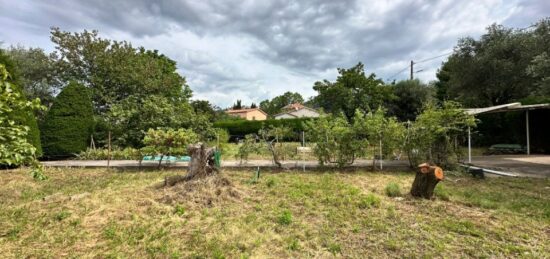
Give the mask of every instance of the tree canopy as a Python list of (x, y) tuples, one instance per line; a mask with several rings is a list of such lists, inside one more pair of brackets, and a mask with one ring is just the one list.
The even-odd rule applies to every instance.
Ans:
[(548, 94), (549, 61), (548, 56), (550, 49), (550, 17), (537, 23), (534, 30), (524, 29), (514, 29), (494, 24), (487, 28), (487, 32), (478, 39), (469, 37), (459, 40), (454, 52), (438, 71), (437, 76), (438, 80), (436, 84), (438, 100), (457, 100), (467, 106), (474, 107), (497, 105), (517, 101), (526, 97)]
[(283, 94), (275, 97), (270, 100), (265, 100), (260, 103), (260, 108), (269, 115), (272, 116), (278, 113), (280, 113), (282, 108), (287, 105), (294, 103), (303, 103), (304, 101), (303, 97), (297, 92), (286, 92)]
[(377, 78), (373, 73), (367, 76), (364, 71), (364, 66), (361, 62), (349, 69), (338, 68), (339, 75), (334, 83), (326, 80), (315, 82), (313, 88), (318, 94), (313, 101), (316, 105), (324, 109), (325, 112), (336, 114), (340, 112), (344, 113), (348, 119), (352, 118), (356, 110), (360, 110), (366, 113), (383, 105), (389, 99), (393, 98), (391, 88), (387, 87), (382, 80)]
[(59, 68), (60, 78), (65, 81), (74, 80), (91, 89), (92, 99), (96, 113), (106, 113), (111, 106), (131, 96), (139, 96), (138, 100), (151, 95), (159, 95), (179, 101), (187, 101), (191, 95), (191, 91), (187, 84), (185, 79), (176, 72), (176, 62), (154, 50), (147, 50), (142, 47), (135, 48), (127, 41), (116, 41), (100, 38), (97, 31), (84, 31), (80, 33), (63, 32), (58, 28), (52, 28), (51, 39), (56, 46), (55, 58), (55, 65)]

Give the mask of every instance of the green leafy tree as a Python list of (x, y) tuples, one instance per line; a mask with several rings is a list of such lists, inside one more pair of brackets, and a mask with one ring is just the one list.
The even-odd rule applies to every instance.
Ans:
[(95, 109), (98, 114), (103, 114), (108, 111), (111, 106), (131, 96), (142, 98), (153, 95), (158, 95), (186, 102), (191, 95), (191, 89), (186, 85), (186, 80), (177, 73), (176, 62), (161, 54), (157, 51), (146, 50), (142, 48), (134, 48), (130, 43), (123, 41), (121, 42), (100, 38), (97, 31), (85, 31), (81, 33), (71, 33), (62, 31), (58, 28), (51, 28), (51, 40), (56, 45), (55, 64), (59, 71), (60, 78), (64, 80), (75, 80), (90, 88)]
[(256, 136), (253, 134), (248, 134), (239, 145), (237, 153), (235, 155), (240, 161), (241, 165), (243, 161), (247, 162), (250, 154), (259, 152), (259, 148), (256, 142)]
[(340, 167), (347, 165), (352, 164), (357, 157), (365, 154), (367, 148), (368, 142), (365, 135), (359, 135), (357, 131), (352, 127), (343, 115), (337, 116), (323, 116), (315, 120), (304, 122), (307, 134), (311, 142), (315, 143), (313, 150), (318, 159), (319, 163), (322, 165), (329, 163), (335, 163)]
[[(365, 114), (360, 111), (357, 111), (354, 118), (353, 127), (356, 134), (359, 137), (368, 139), (373, 148), (373, 154), (381, 159), (392, 155), (398, 157), (404, 141), (405, 133), (405, 128), (403, 124), (397, 121), (395, 117), (389, 117), (385, 116), (385, 112), (381, 107), (375, 111)], [(373, 166), (374, 164), (374, 158), (373, 160)]]
[(43, 125), (41, 126), (44, 151), (47, 156), (70, 156), (86, 150), (94, 126), (92, 101), (89, 96), (88, 91), (83, 85), (75, 82), (71, 82), (61, 91), (54, 101), (51, 108), (46, 115)]
[(40, 165), (36, 160), (36, 148), (29, 142), (27, 138), (30, 128), (20, 124), (13, 120), (13, 114), (23, 110), (31, 112), (34, 110), (42, 108), (38, 99), (31, 102), (23, 99), (21, 94), (9, 80), (10, 76), (4, 64), (0, 64), (0, 165), (5, 166), (18, 166), (24, 164), (32, 164), (33, 168), (32, 173), (34, 178), (42, 180), (46, 178), (42, 173), (42, 169)]
[(278, 167), (282, 167), (281, 159), (286, 156), (285, 152), (289, 150), (285, 148), (283, 142), (284, 138), (288, 137), (292, 132), (290, 128), (283, 126), (268, 126), (270, 127), (265, 127), (259, 130), (259, 134), (266, 145), (268, 150), (271, 152), (273, 161)]
[[(114, 137), (114, 144), (122, 147), (129, 146), (136, 148), (140, 148), (144, 145), (143, 140), (146, 132), (150, 129), (154, 129), (159, 127), (180, 128), (189, 128), (195, 126), (193, 123), (200, 124), (199, 119), (203, 119), (202, 123), (209, 126), (209, 122), (204, 118), (196, 118), (189, 103), (157, 95), (152, 95), (143, 98), (136, 96), (129, 97), (112, 106), (106, 117), (107, 121), (106, 127), (110, 128)], [(201, 125), (196, 125), (197, 129)], [(208, 130), (206, 126), (203, 130)]]
[(190, 129), (177, 129), (177, 130), (169, 128), (162, 129), (149, 129), (144, 138), (143, 143), (146, 145), (143, 149), (143, 153), (155, 155), (161, 155), (159, 166), (160, 167), (163, 157), (169, 155), (182, 155), (187, 154), (187, 146), (190, 144), (196, 143), (199, 139), (197, 134)]
[(320, 107), (327, 113), (335, 113), (343, 112), (349, 120), (353, 118), (355, 111), (360, 110), (366, 113), (382, 105), (389, 100), (393, 98), (391, 88), (387, 87), (381, 79), (376, 78), (375, 74), (366, 75), (364, 71), (364, 65), (360, 62), (356, 66), (346, 69), (338, 68), (339, 75), (334, 83), (327, 80), (315, 82), (313, 89), (318, 93), (313, 102)]
[(464, 137), (469, 127), (472, 128), (476, 126), (476, 120), (473, 115), (469, 115), (464, 111), (459, 103), (448, 101), (440, 107), (433, 104), (428, 104), (417, 118), (415, 122), (410, 125), (407, 133), (406, 148), (411, 167), (421, 162), (432, 162), (441, 166), (448, 167), (454, 166), (459, 160), (461, 156), (459, 147), (459, 143)]
[(514, 29), (494, 24), (487, 28), (487, 32), (478, 39), (469, 37), (459, 40), (454, 52), (442, 66), (437, 74), (438, 81), (435, 85), (437, 89), (437, 95), (440, 100), (457, 100), (469, 107), (479, 107), (503, 104), (513, 102), (529, 96), (541, 95), (541, 90), (545, 88), (545, 56), (550, 47), (550, 17), (535, 24), (535, 30)]
[(15, 47), (12, 47), (6, 50), (6, 54), (12, 59), (19, 72), (18, 76), (20, 79), (20, 86), (23, 90), (26, 96), (30, 99), (40, 98), (42, 104), (49, 108), (54, 99), (56, 92), (61, 88), (62, 84), (57, 75), (56, 67), (54, 64), (54, 56), (46, 54), (43, 49), (37, 48), (26, 48), (19, 46)]
[[(41, 112), (44, 109), (35, 109), (33, 110), (25, 109), (14, 110), (16, 111), (9, 113), (10, 118), (15, 124), (23, 126), (28, 127), (28, 132), (26, 135), (27, 140), (37, 149), (35, 154), (38, 158), (42, 156), (42, 146), (40, 140), (40, 133), (35, 113)], [(9, 56), (5, 52), (3, 49), (0, 49), (0, 64), (4, 64), (6, 71), (9, 71), (9, 76), (5, 80), (12, 85), (11, 89), (19, 94), (16, 95), (23, 101), (28, 100), (23, 90), (19, 86), (21, 83), (21, 77), (17, 66)]]
[(417, 80), (406, 80), (400, 81), (391, 86), (395, 98), (389, 100), (385, 106), (387, 107), (389, 115), (397, 117), (401, 121), (413, 121), (421, 111), (424, 105), (432, 99), (433, 93), (433, 88)]
[(295, 103), (303, 103), (304, 101), (303, 97), (299, 93), (295, 92), (285, 92), (284, 94), (275, 97), (270, 100), (265, 100), (260, 103), (260, 108), (269, 115), (272, 116), (276, 114), (281, 112), (283, 107)]

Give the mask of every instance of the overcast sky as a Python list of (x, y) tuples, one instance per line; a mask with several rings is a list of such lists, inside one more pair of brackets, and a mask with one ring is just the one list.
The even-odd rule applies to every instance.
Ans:
[[(247, 0), (212, 0), (192, 1), (174, 0), (160, 1), (138, 0), (105, 0), (87, 1), (65, 0), (53, 1), (0, 0), (0, 39), (4, 47), (16, 44), (53, 51), (54, 47), (49, 38), (49, 28), (55, 26), (67, 31), (80, 31), (84, 29), (98, 29), (101, 37), (129, 41), (134, 45), (158, 50), (177, 61), (180, 74), (185, 76), (197, 99), (206, 99), (223, 108), (240, 99), (247, 104), (276, 96), (288, 91), (299, 92), (306, 97), (314, 95), (313, 82), (324, 79), (335, 80), (337, 67), (349, 68), (359, 62), (365, 63), (368, 74), (373, 72), (385, 80), (408, 78), (408, 70), (400, 73), (413, 59), (418, 61), (450, 52), (459, 38), (467, 36), (478, 37), (492, 22), (514, 27), (526, 27), (550, 14), (550, 0), (511, 0), (383, 1), (325, 0), (317, 1)], [(435, 72), (445, 57), (441, 57), (417, 65), (415, 70), (423, 70), (416, 75), (425, 82), (435, 79)]]

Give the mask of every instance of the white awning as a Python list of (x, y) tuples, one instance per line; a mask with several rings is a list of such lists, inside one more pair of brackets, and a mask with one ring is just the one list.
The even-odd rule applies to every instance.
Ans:
[(550, 109), (550, 105), (549, 103), (543, 104), (523, 105), (518, 102), (514, 102), (516, 103), (512, 103), (494, 106), (482, 108), (469, 108), (465, 109), (466, 113), (470, 114), (471, 115), (476, 115), (486, 113), (493, 113), (513, 111), (520, 111), (540, 109)]

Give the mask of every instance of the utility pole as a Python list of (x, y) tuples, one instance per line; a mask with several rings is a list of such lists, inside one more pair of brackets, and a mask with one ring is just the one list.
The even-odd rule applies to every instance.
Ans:
[(414, 79), (413, 72), (414, 63), (413, 60), (411, 60), (410, 65), (410, 80), (413, 80)]

